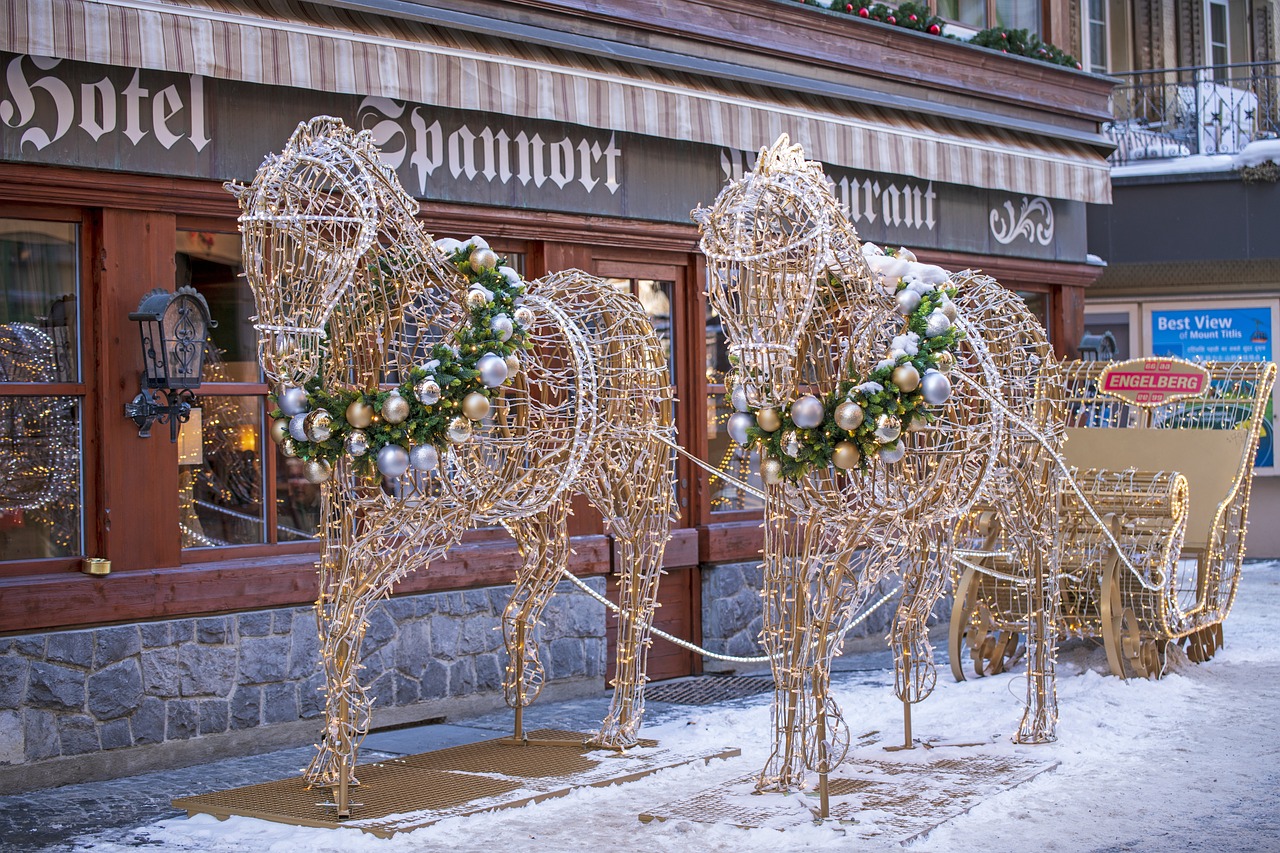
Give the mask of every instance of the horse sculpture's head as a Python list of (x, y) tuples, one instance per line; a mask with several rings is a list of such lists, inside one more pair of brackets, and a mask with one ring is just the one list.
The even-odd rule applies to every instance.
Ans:
[(699, 208), (692, 213), (702, 230), (701, 248), (708, 260), (708, 294), (712, 307), (719, 312), (750, 406), (775, 406), (791, 398), (799, 378), (796, 363), (801, 336), (814, 311), (819, 289), (833, 264), (831, 237), (838, 206), (819, 163), (805, 160), (800, 146), (791, 146), (785, 134), (771, 147), (761, 151), (755, 170), (725, 187), (711, 208)]
[(249, 186), (228, 183), (226, 188), (237, 196), (242, 212), (239, 220), (243, 237), (244, 268), (255, 298), (260, 360), (271, 379), (298, 385), (317, 375), (328, 350), (326, 325), (337, 304), (347, 295), (364, 256), (376, 243), (380, 213), (377, 186), (385, 180), (376, 150), (367, 133), (355, 133), (338, 118), (318, 117), (299, 125), (281, 154), (268, 157)]

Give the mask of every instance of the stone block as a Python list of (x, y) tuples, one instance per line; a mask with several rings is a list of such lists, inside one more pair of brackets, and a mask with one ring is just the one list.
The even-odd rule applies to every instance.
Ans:
[(140, 634), (137, 625), (128, 625), (96, 629), (93, 633), (95, 645), (94, 668), (100, 670), (120, 661), (138, 654), (141, 648)]
[(45, 654), (46, 660), (87, 668), (92, 665), (93, 651), (93, 640), (91, 631), (58, 632), (49, 635)]
[(118, 662), (90, 676), (88, 680), (88, 704), (90, 712), (99, 720), (111, 720), (123, 717), (140, 707), (143, 696), (143, 685), (138, 659), (130, 658)]
[(326, 698), (325, 689), (325, 679), (323, 673), (316, 673), (299, 685), (299, 716), (303, 719), (311, 719), (321, 716), (324, 711)]
[(504, 664), (497, 654), (484, 654), (475, 657), (475, 666), (477, 686), (482, 692), (495, 692), (503, 689)]
[(569, 677), (585, 675), (586, 667), (582, 641), (575, 638), (559, 638), (551, 641), (551, 665), (548, 669), (548, 679), (561, 679)]
[(486, 592), (489, 598), (489, 604), (492, 613), (499, 616), (504, 613), (513, 592), (513, 586), (504, 586), (500, 587), (489, 588)]
[(394, 705), (401, 706), (412, 704), (418, 701), (420, 693), (420, 685), (415, 679), (409, 678), (398, 672), (393, 674), (394, 678)]
[(465, 615), (465, 606), (463, 597), (461, 592), (451, 592), (447, 593), (437, 594), (437, 606), (438, 612), (453, 616), (458, 616)]
[(131, 717), (131, 725), (134, 743), (139, 745), (160, 743), (164, 740), (165, 732), (165, 702), (159, 699), (151, 697), (145, 697), (139, 709)]
[(37, 634), (10, 638), (11, 649), (19, 654), (34, 658), (41, 658), (46, 655), (47, 635)]
[(13, 709), (18, 707), (27, 691), (28, 674), (30, 663), (26, 658), (14, 655), (0, 657), (0, 709)]
[(463, 658), (452, 663), (449, 668), (449, 695), (453, 697), (465, 696), (476, 692), (477, 682), (473, 659)]
[(175, 699), (166, 703), (166, 740), (177, 740), (188, 739), (195, 736), (198, 732), (199, 709), (197, 700)]
[[(293, 633), (294, 627), (295, 615), (299, 613), (300, 609), (276, 610), (272, 616), (272, 633), (279, 634), (288, 634)], [(305, 611), (310, 618), (311, 625), (314, 626), (314, 615), (314, 611)], [(311, 632), (314, 633), (314, 627)]]
[(755, 634), (747, 631), (742, 631), (730, 637), (726, 645), (726, 653), (733, 656), (747, 657), (759, 655), (763, 653)]
[(229, 705), (226, 699), (218, 699), (200, 700), (198, 707), (198, 732), (202, 735), (227, 731), (229, 724)]
[(24, 729), (20, 712), (13, 710), (2, 710), (0, 714), (0, 766), (22, 764), (25, 760), (24, 737)]
[(415, 617), (429, 616), (437, 612), (438, 606), (437, 598), (435, 594), (423, 594), (412, 597), (415, 603)]
[(236, 689), (230, 699), (231, 729), (241, 729), (255, 727), (261, 723), (262, 691), (260, 687), (252, 686), (241, 686)]
[(374, 706), (380, 708), (394, 706), (395, 690), (395, 674), (391, 672), (382, 672), (378, 675), (375, 670), (376, 676), (371, 684), (367, 686), (367, 694)]
[(294, 629), (290, 637), (289, 678), (295, 680), (311, 676), (320, 667), (319, 640), (314, 619), (294, 619)]
[(709, 600), (714, 600), (734, 595), (743, 587), (743, 576), (741, 568), (734, 564), (726, 564), (707, 570), (704, 574), (705, 597)]
[(146, 623), (139, 626), (142, 647), (146, 649), (163, 647), (173, 645), (172, 622), (158, 622)]
[(292, 683), (266, 685), (263, 689), (263, 717), (265, 723), (278, 723), (295, 721), (299, 719), (299, 711), (296, 685)]
[(171, 642), (174, 644), (180, 644), (193, 642), (195, 637), (195, 620), (189, 619), (183, 619), (170, 622)]
[(237, 650), (233, 647), (187, 644), (179, 648), (178, 670), (180, 695), (185, 696), (226, 696), (233, 685), (237, 661)]
[(490, 614), (493, 612), (488, 593), (486, 590), (477, 589), (475, 590), (468, 590), (463, 593), (463, 600), (464, 612), (467, 614)]
[(243, 613), (238, 615), (237, 619), (239, 636), (243, 638), (248, 637), (264, 637), (271, 633), (273, 615), (269, 610), (251, 613)]
[(76, 711), (84, 709), (86, 694), (86, 675), (84, 671), (56, 664), (37, 661), (31, 664), (28, 681), (27, 704), (35, 708)]
[(240, 644), (238, 680), (241, 684), (276, 682), (285, 680), (289, 675), (290, 638), (283, 636), (263, 635), (265, 636), (242, 638)]
[(499, 627), (498, 619), (491, 616), (475, 616), (463, 621), (458, 649), (460, 655), (471, 656), (496, 650), (502, 643), (502, 636)]
[(101, 725), (99, 733), (102, 750), (109, 750), (123, 748), (131, 746), (133, 741), (130, 729), (130, 723), (128, 719), (115, 719)]
[(601, 638), (587, 638), (582, 641), (585, 670), (585, 675), (589, 677), (602, 677), (606, 671), (607, 643)]
[(366, 655), (387, 645), (396, 636), (396, 624), (383, 606), (377, 604), (368, 611), (368, 622), (364, 637), (362, 649)]
[(140, 657), (143, 686), (145, 694), (160, 697), (175, 697), (179, 695), (179, 686), (178, 647), (172, 646), (144, 649)]
[(409, 677), (419, 679), (432, 652), (429, 624), (426, 619), (415, 619), (401, 624), (394, 650), (394, 664), (398, 671)]
[(219, 645), (233, 642), (232, 621), (229, 617), (207, 617), (196, 620), (196, 638), (198, 643), (212, 645)]
[(78, 755), (99, 751), (101, 747), (96, 724), (86, 714), (68, 714), (57, 717), (57, 724), (62, 756)]
[(433, 658), (428, 661), (423, 675), (420, 681), (421, 685), (420, 694), (422, 699), (441, 699), (449, 696), (449, 668), (442, 662)]
[(68, 714), (57, 717), (57, 724), (62, 756), (79, 755), (99, 751), (101, 747), (96, 724), (86, 714)]
[(413, 596), (398, 596), (383, 602), (382, 607), (395, 622), (400, 623), (413, 618), (416, 614), (416, 604)]
[(58, 756), (60, 751), (55, 714), (47, 711), (25, 708), (22, 714), (24, 750), (27, 761), (35, 761)]
[(458, 657), (461, 634), (461, 627), (459, 621), (451, 616), (443, 614), (437, 614), (431, 617), (431, 648), (433, 656), (451, 659)]

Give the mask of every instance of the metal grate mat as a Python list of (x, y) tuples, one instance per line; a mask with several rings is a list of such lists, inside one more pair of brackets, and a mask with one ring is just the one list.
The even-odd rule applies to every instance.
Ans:
[(701, 706), (748, 697), (770, 692), (774, 689), (774, 683), (771, 676), (735, 676), (703, 675), (652, 683), (646, 686), (645, 697), (649, 701)]

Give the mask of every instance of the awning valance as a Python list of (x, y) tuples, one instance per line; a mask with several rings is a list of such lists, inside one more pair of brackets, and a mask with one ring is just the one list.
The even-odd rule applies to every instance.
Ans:
[(841, 166), (1045, 197), (1100, 203), (1110, 202), (1110, 172), (1102, 154), (1088, 145), (878, 107), (681, 73), (293, 0), (263, 0), (251, 3), (205, 0), (11, 0), (0, 36), (0, 50), (118, 66), (148, 68), (256, 83), (380, 97), (462, 109), (565, 122), (604, 129), (754, 151), (786, 132), (814, 159)]

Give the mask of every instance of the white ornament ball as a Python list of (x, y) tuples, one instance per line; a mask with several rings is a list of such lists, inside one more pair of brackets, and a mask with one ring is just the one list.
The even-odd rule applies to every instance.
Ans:
[(487, 353), (478, 360), (477, 367), (482, 383), (489, 388), (498, 387), (506, 380), (509, 372), (506, 361), (503, 357), (493, 353)]
[(749, 442), (747, 429), (755, 425), (755, 421), (750, 414), (742, 412), (735, 412), (728, 420), (727, 429), (729, 436), (741, 446), (746, 446)]
[(837, 407), (834, 414), (834, 419), (837, 426), (846, 431), (853, 432), (863, 423), (865, 416), (864, 410), (857, 402), (847, 401)]
[(381, 407), (382, 418), (389, 424), (398, 424), (403, 422), (409, 417), (410, 409), (408, 401), (400, 395), (399, 391), (393, 389)]
[(749, 406), (745, 387), (740, 384), (736, 384), (731, 393), (731, 402), (736, 412), (746, 412)]
[(304, 424), (308, 440), (315, 442), (322, 442), (328, 440), (332, 434), (332, 418), (329, 412), (319, 408), (307, 414)]
[(289, 429), (290, 436), (297, 442), (305, 442), (309, 440), (306, 428), (306, 423), (307, 413), (303, 412), (294, 415), (290, 418)]
[(380, 449), (377, 456), (377, 468), (385, 476), (394, 478), (403, 475), (409, 467), (409, 454), (402, 446), (395, 444), (389, 444)]
[(918, 369), (912, 364), (908, 362), (898, 366), (892, 371), (891, 378), (893, 383), (904, 393), (910, 393), (919, 387), (921, 379)]
[(467, 292), (465, 299), (467, 306), (472, 309), (481, 308), (489, 304), (492, 298), (487, 290), (479, 287), (474, 287)]
[(283, 415), (287, 417), (292, 417), (307, 410), (308, 406), (306, 392), (301, 388), (294, 386), (282, 386), (277, 395), (277, 403)]
[(429, 376), (416, 383), (414, 391), (415, 395), (421, 403), (428, 406), (433, 405), (439, 401), (441, 397), (442, 391), (438, 383), (434, 377)]
[(897, 441), (901, 434), (901, 421), (895, 416), (886, 414), (877, 417), (875, 435), (880, 442), (887, 444)]
[(509, 377), (513, 377), (518, 374), (521, 368), (521, 362), (517, 355), (513, 354), (507, 356), (505, 360), (507, 367)]
[(461, 444), (469, 440), (472, 434), (472, 429), (471, 422), (463, 417), (456, 417), (451, 421), (446, 433), (449, 441), (454, 444)]
[(921, 381), (921, 390), (924, 401), (931, 405), (939, 405), (946, 402), (950, 397), (952, 389), (949, 378), (943, 373), (931, 370), (925, 374)]
[(782, 482), (782, 465), (777, 459), (767, 458), (762, 461), (760, 470), (762, 481), (768, 485), (774, 485)]
[(878, 454), (881, 461), (887, 464), (893, 464), (899, 462), (905, 455), (906, 450), (904, 445), (900, 441), (898, 443), (880, 448)]
[(926, 323), (926, 337), (936, 337), (945, 333), (951, 329), (951, 320), (942, 311), (936, 310), (928, 316)]
[(492, 319), (490, 325), (491, 329), (495, 334), (499, 340), (505, 342), (510, 339), (514, 331), (514, 327), (510, 318), (504, 314), (499, 314)]
[(919, 294), (913, 290), (905, 289), (897, 293), (895, 299), (898, 313), (908, 316), (918, 308), (921, 302), (921, 298)]
[(527, 329), (533, 325), (537, 317), (532, 310), (526, 307), (520, 307), (515, 310), (514, 315), (514, 319), (523, 327)]
[(369, 444), (367, 434), (360, 430), (355, 430), (347, 435), (345, 442), (345, 448), (347, 453), (353, 457), (359, 457), (364, 455), (369, 449)]
[(319, 458), (319, 460), (310, 460), (305, 464), (303, 472), (305, 479), (314, 484), (320, 484), (330, 479), (332, 475), (332, 467), (329, 462)]
[(478, 421), (487, 416), (490, 410), (490, 403), (488, 399), (485, 395), (478, 392), (471, 392), (462, 400), (462, 410), (464, 415), (472, 421)]
[(496, 253), (487, 248), (479, 248), (473, 251), (470, 257), (470, 263), (472, 268), (475, 272), (479, 273), (496, 268), (499, 260)]
[(796, 400), (792, 405), (790, 414), (793, 421), (797, 427), (808, 429), (815, 428), (821, 424), (825, 415), (825, 411), (822, 402), (813, 395), (805, 395)]
[(415, 470), (424, 472), (435, 469), (439, 463), (439, 453), (433, 445), (419, 445), (412, 448), (409, 452), (409, 463)]

